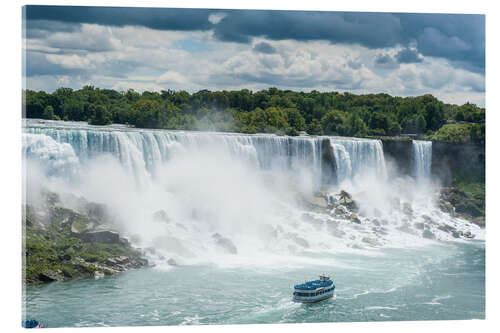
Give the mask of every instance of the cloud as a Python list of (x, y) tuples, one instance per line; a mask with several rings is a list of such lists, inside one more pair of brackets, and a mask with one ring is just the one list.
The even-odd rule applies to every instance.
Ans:
[(378, 54), (376, 57), (374, 62), (375, 66), (386, 69), (394, 69), (399, 67), (399, 64), (392, 55), (388, 54)]
[(173, 71), (168, 71), (160, 75), (156, 81), (158, 83), (182, 84), (186, 84), (188, 82), (187, 81), (183, 75), (177, 72)]
[(28, 21), (37, 20), (47, 20), (71, 23), (84, 23), (123, 27), (128, 25), (133, 26), (141, 26), (157, 30), (180, 30), (184, 31), (195, 30), (206, 30), (211, 28), (213, 24), (209, 20), (209, 16), (214, 11), (205, 9), (161, 8), (123, 7), (98, 7), (76, 6), (31, 6), (26, 6), (26, 18)]
[(254, 45), (253, 50), (256, 52), (264, 53), (265, 54), (273, 54), (277, 52), (275, 48), (270, 44), (265, 42), (261, 42)]
[(225, 13), (219, 12), (221, 13), (214, 13), (209, 15), (208, 20), (213, 24), (218, 24), (221, 20), (227, 16), (227, 14)]
[[(37, 20), (31, 27), (38, 26), (41, 32), (51, 28), (45, 22), (61, 23), (59, 31), (55, 30), (48, 33), (36, 33), (36, 29), (32, 29), (31, 37), (26, 38), (27, 86), (50, 91), (62, 86), (78, 89), (88, 83), (102, 88), (148, 90), (180, 89), (194, 92), (202, 89), (219, 90), (248, 89), (255, 90), (266, 89), (270, 86), (293, 90), (346, 91), (354, 93), (375, 93), (382, 92), (403, 96), (431, 93), (448, 101), (460, 103), (468, 100), (484, 106), (484, 73), (467, 69), (474, 65), (459, 57), (450, 60), (443, 57), (424, 55), (419, 48), (420, 41), (416, 39), (407, 42), (381, 48), (368, 46), (361, 43), (334, 42), (320, 39), (316, 40), (287, 38), (283, 31), (283, 39), (251, 35), (251, 43), (238, 43), (222, 41), (214, 29), (190, 31), (150, 29), (144, 26), (73, 23)], [(414, 34), (421, 34), (427, 42), (445, 37), (458, 52), (471, 52), (465, 47), (460, 48), (460, 42), (451, 38), (447, 27), (435, 26), (442, 35), (437, 35), (435, 31), (422, 29)], [(343, 16), (342, 20), (351, 25), (360, 24), (355, 16)], [(230, 11), (216, 25), (223, 25), (234, 13)], [(469, 37), (462, 35), (459, 40), (466, 41)]]
[[(415, 42), (416, 52), (422, 55), (444, 58), (455, 62), (457, 66), (484, 73), (485, 26), (484, 15), (458, 14), (416, 14), (394, 13), (330, 12), (294, 11), (236, 10), (185, 9), (173, 8), (152, 8), (53, 6), (26, 6), (26, 17), (30, 25), (28, 36), (33, 37), (37, 34), (45, 34), (49, 31), (59, 31), (70, 28), (66, 24), (97, 24), (105, 26), (139, 26), (157, 30), (184, 31), (212, 31), (214, 37), (223, 42), (252, 43), (253, 39), (260, 38), (276, 41), (282, 40), (313, 41), (321, 40), (336, 44), (360, 45), (372, 49), (379, 49), (400, 46), (406, 47)], [(39, 28), (46, 21), (60, 23)], [(402, 57), (402, 62), (411, 59)]]
[(419, 63), (423, 61), (423, 59), (415, 49), (411, 49), (407, 48), (400, 51), (396, 54), (395, 59), (400, 63)]

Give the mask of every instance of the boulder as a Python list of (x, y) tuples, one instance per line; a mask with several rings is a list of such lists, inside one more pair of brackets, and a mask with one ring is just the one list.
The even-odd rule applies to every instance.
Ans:
[(435, 239), (435, 235), (428, 229), (425, 229), (422, 234), (422, 237), (428, 239)]
[(419, 223), (415, 223), (414, 225), (416, 229), (424, 230), (426, 227), (426, 225), (424, 223), (420, 222)]
[(171, 266), (178, 266), (178, 264), (173, 258), (169, 258), (167, 261), (167, 264)]
[(361, 241), (371, 246), (375, 246), (373, 247), (379, 246), (381, 245), (377, 239), (375, 238), (363, 237)]
[(227, 252), (231, 254), (237, 254), (237, 249), (230, 239), (224, 237), (217, 233), (216, 233), (212, 235), (212, 237), (217, 245), (222, 248)]
[(413, 216), (413, 210), (411, 204), (407, 202), (406, 201), (403, 205), (403, 213), (410, 218), (414, 217)]
[(463, 233), (463, 236), (467, 238), (470, 238), (471, 239), (475, 237), (476, 236), (469, 231), (467, 231)]
[(108, 230), (99, 230), (95, 231), (89, 231), (78, 234), (76, 236), (81, 239), (88, 242), (92, 242), (112, 244), (117, 244), (120, 242), (120, 238), (118, 233), (114, 231)]
[(422, 217), (426, 223), (431, 224), (437, 225), (437, 224), (432, 218), (427, 215), (422, 215)]
[(47, 270), (39, 274), (39, 280), (43, 282), (51, 282), (64, 280), (64, 275), (62, 271), (60, 270), (55, 271), (51, 270)]
[(343, 206), (339, 206), (334, 209), (334, 214), (337, 216), (341, 216), (341, 217), (345, 216), (346, 213), (347, 215), (347, 209)]
[(94, 274), (95, 279), (97, 279), (105, 277), (105, 273), (101, 271), (95, 271)]
[(457, 230), (456, 229), (455, 227), (450, 225), (445, 224), (443, 225), (439, 225), (438, 228), (440, 230), (448, 233), (452, 233)]
[(108, 221), (111, 219), (111, 215), (109, 211), (109, 209), (106, 205), (92, 202), (89, 202), (85, 204), (83, 211), (85, 215), (99, 223), (105, 223), (103, 222)]
[(350, 221), (357, 224), (361, 224), (361, 221), (356, 214), (352, 213), (349, 217)]

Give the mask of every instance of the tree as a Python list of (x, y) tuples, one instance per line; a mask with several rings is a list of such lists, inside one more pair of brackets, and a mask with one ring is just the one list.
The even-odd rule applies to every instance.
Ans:
[(100, 105), (94, 106), (92, 104), (92, 113), (91, 117), (88, 121), (89, 124), (94, 125), (107, 125), (112, 123), (112, 118), (111, 114), (104, 106)]
[(321, 122), (322, 128), (325, 134), (338, 134), (340, 133), (340, 129), (344, 125), (345, 119), (345, 115), (342, 111), (336, 110), (332, 110), (327, 113), (321, 118)]
[(50, 105), (49, 105), (45, 107), (43, 113), (43, 118), (51, 120), (56, 119), (54, 115), (54, 108)]
[(322, 135), (323, 133), (323, 129), (321, 123), (321, 122), (316, 119), (313, 119), (311, 123), (307, 126), (307, 133), (311, 135)]
[(306, 125), (305, 120), (300, 113), (299, 109), (293, 108), (288, 108), (285, 110), (286, 114), (286, 119), (290, 127), (294, 128), (297, 131), (303, 131), (306, 129)]

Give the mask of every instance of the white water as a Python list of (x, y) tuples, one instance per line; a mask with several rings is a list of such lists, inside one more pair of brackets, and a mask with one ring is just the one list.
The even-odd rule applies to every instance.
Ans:
[(381, 140), (373, 140), (349, 138), (337, 137), (330, 137), (330, 142), (335, 156), (337, 172), (337, 179), (339, 183), (355, 178), (356, 176), (368, 173), (373, 173), (384, 179), (387, 177), (387, 173)]
[(412, 145), (413, 152), (414, 174), (417, 179), (422, 180), (429, 179), (431, 174), (432, 154), (432, 141), (425, 141), (413, 140)]
[[(378, 247), (422, 246), (434, 242), (423, 238), (415, 223), (426, 223), (437, 239), (452, 239), (449, 233), (439, 230), (438, 226), (447, 225), (474, 233), (477, 238), (483, 238), (482, 231), (475, 226), (440, 211), (436, 206), (432, 185), (421, 186), (414, 179), (389, 175), (381, 144), (378, 140), (331, 137), (328, 142), (324, 137), (280, 137), (273, 135), (253, 135), (132, 129), (121, 126), (96, 127), (81, 123), (28, 120), (25, 124), (23, 136), (23, 154), (28, 171), (25, 181), (30, 192), (42, 187), (64, 194), (83, 196), (88, 200), (107, 204), (118, 217), (121, 232), (142, 248), (153, 248), (150, 258), (160, 264), (170, 257), (183, 264), (209, 262), (221, 265), (291, 265), (316, 261), (307, 254), (346, 251), (363, 251), (374, 256)], [(321, 157), (324, 142), (333, 148), (336, 163), (338, 185), (327, 185), (331, 200), (336, 200), (335, 194), (343, 189), (352, 194), (360, 207), (360, 224), (350, 222), (348, 218), (333, 214), (311, 212), (300, 204), (323, 184), (322, 175), (331, 167)], [(237, 255), (227, 254), (213, 239), (214, 232), (230, 239), (237, 249)], [(152, 213), (164, 209), (170, 222), (157, 222)], [(413, 211), (410, 217), (402, 208), (410, 204)], [(377, 243), (367, 243), (366, 238), (375, 239)], [(322, 257), (316, 260), (324, 265), (326, 259)]]

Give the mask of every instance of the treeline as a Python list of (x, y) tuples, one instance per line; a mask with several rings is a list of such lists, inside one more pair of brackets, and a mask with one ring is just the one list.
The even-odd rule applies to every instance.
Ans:
[(272, 88), (255, 92), (245, 89), (237, 91), (214, 91), (202, 90), (192, 94), (185, 91), (166, 90), (159, 92), (146, 91), (141, 94), (131, 89), (125, 92), (86, 86), (79, 90), (60, 88), (52, 93), (40, 92), (29, 90), (23, 91), (23, 109), (27, 118), (37, 118), (79, 121), (86, 121), (90, 124), (103, 125), (114, 123), (126, 124), (144, 128), (152, 128), (219, 131), (251, 133), (269, 133), (298, 135), (301, 130), (313, 135), (369, 136), (398, 135), (402, 133), (433, 133), (449, 120), (484, 123), (485, 117), (485, 109), (469, 103), (460, 106), (445, 104), (430, 94), (416, 97), (393, 97), (387, 94), (374, 94), (358, 95), (347, 93), (313, 91), (308, 93)]

